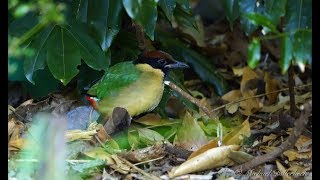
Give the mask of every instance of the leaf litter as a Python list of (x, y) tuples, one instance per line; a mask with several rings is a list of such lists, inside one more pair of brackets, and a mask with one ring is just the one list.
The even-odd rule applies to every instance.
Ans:
[[(98, 174), (107, 178), (123, 178), (136, 177), (143, 178), (157, 176), (163, 179), (178, 177), (192, 177), (202, 179), (213, 176), (223, 171), (230, 172), (231, 176), (239, 178), (231, 168), (237, 165), (249, 161), (260, 154), (272, 152), (277, 146), (285, 141), (291, 128), (281, 126), (281, 120), (278, 121), (277, 131), (265, 134), (253, 135), (252, 130), (272, 129), (272, 122), (268, 117), (288, 114), (289, 106), (289, 96), (283, 76), (276, 72), (270, 72), (265, 68), (258, 67), (254, 71), (245, 65), (247, 40), (235, 30), (231, 33), (213, 32), (220, 35), (216, 38), (206, 38), (212, 41), (206, 41), (202, 33), (196, 36), (195, 29), (189, 29), (182, 33), (205, 52), (209, 50), (218, 54), (227, 54), (216, 61), (221, 63), (218, 70), (222, 72), (235, 85), (225, 94), (221, 98), (216, 96), (213, 89), (196, 78), (190, 81), (198, 82), (198, 86), (189, 87), (190, 92), (201, 101), (213, 109), (223, 107), (215, 111), (217, 118), (221, 121), (227, 117), (239, 117), (240, 124), (223, 128), (222, 146), (218, 146), (217, 125), (214, 120), (209, 118), (202, 112), (198, 113), (188, 110), (174, 118), (162, 117), (157, 114), (147, 114), (128, 123), (128, 119), (121, 119), (127, 124), (123, 127), (119, 127), (117, 121), (111, 131), (96, 123), (97, 118), (92, 118), (92, 108), (84, 105), (85, 110), (80, 112), (86, 115), (81, 118), (77, 116), (72, 123), (76, 123), (78, 119), (84, 119), (84, 128), (62, 131), (57, 128), (58, 124), (48, 122), (48, 119), (56, 118), (55, 114), (65, 114), (80, 107), (75, 101), (67, 99), (61, 95), (49, 97), (43, 101), (35, 102), (31, 99), (16, 108), (8, 106), (8, 163), (11, 168), (10, 174), (15, 174), (18, 162), (46, 162), (49, 167), (57, 167), (54, 160), (58, 159), (62, 163), (69, 167), (68, 177), (92, 177)], [(281, 172), (298, 172), (303, 173), (312, 172), (312, 137), (305, 131), (304, 135), (301, 135), (293, 148), (286, 151), (274, 161), (269, 162), (273, 165), (271, 169)], [(46, 117), (42, 117), (47, 124), (47, 135), (43, 137), (36, 135), (41, 141), (36, 142), (29, 135), (34, 123), (34, 119), (39, 112), (47, 112)], [(313, 97), (309, 88), (306, 86), (296, 90), (295, 99), (298, 108)], [(31, 148), (53, 153), (49, 155), (44, 153), (42, 157), (32, 153), (21, 157), (21, 153)], [(304, 79), (295, 75), (296, 87), (306, 85), (310, 79)], [(261, 169), (270, 169), (269, 165), (263, 164), (255, 168), (257, 172)], [(202, 27), (202, 21), (197, 21), (201, 31), (208, 31), (208, 27)], [(32, 170), (36, 169), (37, 163), (34, 165), (30, 171), (25, 173), (32, 177)], [(75, 151), (70, 154), (63, 152), (72, 147)], [(44, 132), (44, 128), (37, 127), (39, 132)], [(290, 179), (285, 174), (283, 179)], [(59, 135), (56, 140), (54, 134)], [(76, 144), (80, 142), (84, 144)]]

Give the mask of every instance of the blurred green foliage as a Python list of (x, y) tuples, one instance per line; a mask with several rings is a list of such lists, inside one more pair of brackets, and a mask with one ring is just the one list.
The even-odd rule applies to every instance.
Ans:
[[(66, 85), (77, 76), (77, 81), (82, 82), (82, 78), (89, 80), (84, 73), (78, 72), (84, 70), (88, 73), (93, 74), (92, 71), (107, 71), (109, 66), (124, 61), (135, 60), (141, 52), (136, 35), (133, 30), (133, 23), (141, 26), (144, 33), (153, 41), (155, 36), (156, 23), (161, 19), (170, 23), (174, 28), (178, 28), (194, 38), (199, 46), (204, 46), (204, 33), (199, 20), (195, 18), (188, 0), (152, 0), (134, 1), (121, 0), (117, 1), (113, 0), (101, 0), (97, 1), (81, 0), (58, 1), (50, 0), (37, 0), (29, 1), (15, 0), (10, 2), (8, 7), (9, 13), (8, 23), (9, 35), (8, 39), (9, 47), (8, 69), (9, 67), (9, 80), (22, 81), (32, 83), (28, 86), (37, 86), (38, 90), (48, 93), (44, 87), (48, 86), (49, 81), (46, 83), (47, 78), (52, 76), (64, 85)], [(215, 77), (217, 74), (213, 72), (214, 67), (211, 64), (212, 70), (205, 74), (210, 76), (213, 80), (207, 82), (217, 88), (218, 94), (222, 94), (225, 90), (224, 87), (220, 87), (220, 79)], [(38, 76), (39, 72), (44, 73), (50, 72), (49, 76)], [(181, 46), (180, 50), (188, 50), (187, 46)], [(201, 70), (197, 70), (196, 73), (203, 77)], [(193, 56), (199, 56), (194, 50)], [(197, 57), (194, 61), (204, 58)], [(200, 66), (195, 63), (196, 69)], [(185, 58), (183, 54), (179, 57)], [(90, 79), (95, 80), (96, 76)], [(86, 66), (82, 66), (85, 62)]]
[[(286, 73), (291, 63), (298, 65), (303, 73), (306, 64), (312, 62), (311, 51), (312, 25), (312, 0), (284, 0), (280, 1), (272, 0), (227, 0), (222, 4), (225, 4), (226, 14), (227, 18), (232, 26), (232, 25), (237, 13), (240, 12), (240, 21), (245, 33), (249, 36), (261, 26), (261, 34), (257, 37), (255, 36), (251, 42), (248, 49), (248, 63), (251, 68), (254, 68), (260, 60), (260, 41), (280, 38), (282, 41), (281, 50), (280, 65), (283, 74)], [(237, 2), (239, 9), (234, 8)]]
[[(189, 0), (144, 0), (140, 1), (134, 0), (101, 0), (97, 1), (81, 0), (35, 0), (31, 1), (21, 0), (11, 0), (8, 5), (9, 14), (8, 18), (9, 32), (8, 41), (9, 47), (8, 70), (9, 80), (26, 81), (36, 85), (42, 77), (42, 82), (38, 88), (46, 86), (45, 78), (52, 76), (64, 85), (66, 85), (77, 76), (77, 80), (84, 78), (89, 81), (85, 74), (80, 72), (83, 68), (78, 67), (86, 64), (85, 72), (98, 71), (107, 71), (109, 66), (124, 61), (135, 60), (141, 52), (136, 35), (133, 30), (133, 23), (141, 26), (143, 31), (150, 40), (160, 44), (160, 48), (166, 50), (181, 61), (187, 61), (202, 80), (215, 87), (217, 94), (222, 95), (228, 90), (225, 80), (215, 71), (213, 65), (209, 64), (207, 59), (191, 48), (190, 45), (176, 38), (176, 31), (161, 33), (161, 28), (155, 26), (160, 21), (165, 21), (194, 41), (196, 46), (204, 48), (205, 44), (203, 25), (193, 13)], [(312, 0), (286, 0), (282, 1), (268, 0), (225, 0), (220, 2), (225, 9), (225, 14), (231, 28), (236, 20), (239, 19), (245, 33), (251, 38), (252, 34), (260, 27), (261, 35), (255, 33), (248, 50), (248, 63), (253, 69), (260, 60), (260, 41), (278, 38), (282, 38), (280, 65), (284, 74), (291, 63), (297, 64), (303, 70), (306, 63), (311, 63)], [(52, 75), (35, 78), (39, 71), (47, 74), (46, 67)], [(96, 76), (91, 78), (92, 82)]]

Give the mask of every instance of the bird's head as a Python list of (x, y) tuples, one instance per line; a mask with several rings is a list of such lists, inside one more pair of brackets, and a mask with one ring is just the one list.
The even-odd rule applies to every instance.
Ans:
[(153, 68), (162, 70), (163, 71), (165, 75), (167, 75), (170, 69), (187, 68), (189, 68), (190, 67), (186, 64), (185, 63), (174, 60), (174, 58), (169, 54), (165, 52), (157, 50), (153, 51), (151, 51), (144, 53), (141, 55), (139, 57), (136, 61), (133, 62), (136, 64), (148, 64), (153, 67)]

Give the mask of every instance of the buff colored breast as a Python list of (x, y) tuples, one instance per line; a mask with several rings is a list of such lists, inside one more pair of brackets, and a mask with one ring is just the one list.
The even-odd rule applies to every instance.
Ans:
[(139, 64), (135, 66), (137, 67), (142, 73), (137, 81), (122, 89), (118, 92), (109, 96), (103, 98), (98, 104), (98, 110), (105, 112), (107, 116), (111, 116), (112, 111), (116, 107), (122, 107), (126, 109), (132, 117), (145, 112), (151, 111), (158, 105), (162, 97), (164, 86), (163, 82), (164, 74), (161, 70), (152, 68), (149, 64)]

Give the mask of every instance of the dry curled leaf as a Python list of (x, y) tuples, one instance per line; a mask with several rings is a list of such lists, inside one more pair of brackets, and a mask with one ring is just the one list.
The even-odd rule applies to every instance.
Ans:
[(228, 157), (229, 153), (230, 154), (231, 150), (237, 150), (241, 147), (237, 145), (231, 145), (227, 146), (224, 146), (218, 147), (208, 150), (205, 152), (188, 160), (179, 166), (172, 169), (169, 173), (169, 177), (171, 178), (179, 176), (190, 173), (197, 172), (214, 168), (229, 165), (233, 163)]

